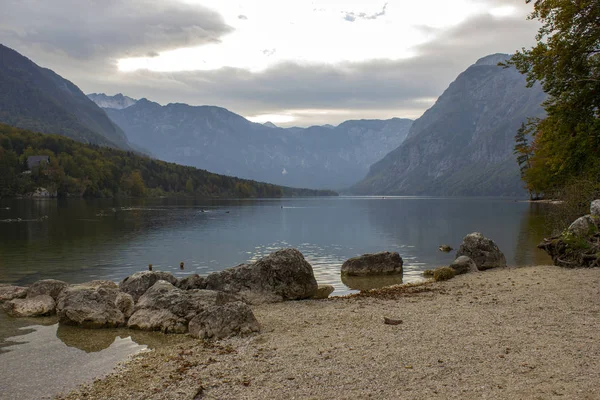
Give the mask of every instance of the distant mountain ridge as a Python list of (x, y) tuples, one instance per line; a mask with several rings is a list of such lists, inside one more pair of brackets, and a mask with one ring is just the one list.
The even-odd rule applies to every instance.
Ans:
[(398, 147), (372, 166), (366, 178), (351, 188), (353, 194), (473, 196), (525, 195), (513, 150), (515, 134), (522, 123), (529, 117), (540, 117), (545, 114), (540, 105), (546, 97), (539, 84), (527, 89), (525, 79), (516, 69), (499, 67), (498, 62), (507, 60), (509, 55), (495, 54), (481, 59), (458, 76), (430, 109), (414, 122), (406, 140)]
[(14, 50), (0, 44), (0, 114), (0, 122), (13, 126), (40, 132), (59, 134), (86, 143), (130, 149), (131, 148), (123, 131), (109, 119), (105, 112), (86, 96), (77, 86), (48, 69), (40, 67)]
[(89, 98), (100, 107), (104, 108), (123, 109), (135, 104), (137, 100), (119, 93), (113, 96), (109, 96), (103, 93), (92, 93), (87, 95), (88, 99)]
[(283, 129), (271, 124), (252, 123), (241, 116), (221, 107), (211, 106), (194, 106), (178, 103), (172, 103), (164, 106), (146, 99), (141, 99), (126, 108), (104, 108), (111, 120), (123, 129), (132, 143), (143, 147), (160, 159), (209, 170), (213, 172), (273, 183), (279, 185), (319, 189), (348, 187), (367, 174), (370, 165), (398, 146), (405, 138), (411, 125), (412, 120), (396, 118), (388, 120), (365, 120), (347, 121), (337, 126), (319, 126)]

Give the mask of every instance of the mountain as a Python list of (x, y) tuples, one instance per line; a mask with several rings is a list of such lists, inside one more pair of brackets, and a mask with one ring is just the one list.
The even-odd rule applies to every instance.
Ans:
[[(9, 197), (26, 196), (41, 187), (62, 197), (72, 197), (157, 196), (180, 195), (203, 197), (265, 197), (336, 196), (336, 192), (321, 190), (297, 189), (219, 175), (206, 171), (157, 160), (128, 151), (79, 143), (61, 136), (36, 133), (6, 125), (0, 123), (0, 198)], [(40, 173), (23, 173), (29, 170), (21, 160), (29, 154), (43, 154), (49, 157), (49, 165), (39, 165)]]
[(40, 67), (17, 52), (0, 44), (0, 104), (0, 123), (41, 132), (59, 134), (82, 142), (131, 149), (123, 131), (110, 120), (102, 109), (84, 95), (77, 86), (48, 69)]
[(136, 103), (137, 100), (124, 95), (120, 93), (116, 95), (112, 96), (108, 96), (103, 93), (92, 93), (87, 95), (88, 99), (89, 98), (100, 107), (103, 108), (124, 109)]
[(539, 84), (527, 89), (525, 78), (516, 69), (499, 67), (497, 63), (508, 59), (509, 55), (495, 54), (481, 59), (458, 76), (432, 107), (413, 123), (406, 140), (398, 147), (372, 166), (366, 178), (351, 188), (353, 194), (472, 196), (523, 195), (524, 191), (515, 157), (513, 153), (514, 137), (520, 125), (530, 117), (542, 117), (544, 112), (540, 105), (546, 97)]
[(273, 128), (279, 128), (276, 125), (269, 121), (266, 122), (262, 124), (266, 127)]
[(347, 187), (356, 182), (357, 177), (365, 176), (370, 165), (400, 144), (406, 136), (413, 121), (404, 119), (348, 121), (336, 127), (315, 126), (308, 128), (292, 128), (286, 129), (250, 122), (241, 116), (223, 108), (212, 106), (193, 106), (177, 103), (163, 105), (141, 98), (135, 104), (123, 109), (106, 108), (105, 110), (111, 119), (124, 130), (132, 143), (143, 147), (159, 159), (209, 170), (213, 172), (287, 186), (315, 188), (340, 188)]

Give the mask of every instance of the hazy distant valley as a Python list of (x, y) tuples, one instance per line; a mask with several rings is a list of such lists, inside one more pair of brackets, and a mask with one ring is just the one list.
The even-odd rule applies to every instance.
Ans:
[(160, 159), (209, 170), (213, 172), (289, 186), (315, 188), (332, 188), (339, 189), (349, 187), (366, 174), (370, 166), (402, 143), (412, 124), (412, 120), (395, 118), (388, 120), (357, 120), (347, 121), (337, 126), (315, 126), (307, 128), (279, 128), (270, 123), (264, 124), (252, 123), (241, 116), (223, 108), (212, 106), (193, 106), (175, 103), (162, 106), (145, 98), (126, 106), (122, 106), (134, 100), (120, 94), (112, 97), (101, 94), (90, 94), (90, 98), (104, 108), (111, 120), (122, 128), (131, 142), (145, 148), (154, 156)]

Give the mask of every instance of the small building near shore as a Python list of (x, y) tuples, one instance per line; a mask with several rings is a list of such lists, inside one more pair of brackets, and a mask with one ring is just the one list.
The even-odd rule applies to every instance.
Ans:
[(27, 159), (27, 166), (29, 170), (31, 170), (36, 167), (49, 163), (49, 156), (29, 156)]

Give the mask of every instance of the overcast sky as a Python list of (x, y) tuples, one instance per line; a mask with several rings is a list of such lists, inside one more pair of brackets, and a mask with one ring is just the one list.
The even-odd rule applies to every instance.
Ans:
[(458, 74), (482, 57), (494, 53), (510, 53), (533, 44), (538, 25), (525, 19), (532, 6), (521, 0), (285, 0), (1, 0), (0, 25), (0, 42), (20, 52), (42, 66), (50, 68), (76, 84), (85, 92), (121, 93), (136, 98), (144, 97), (160, 103), (181, 102), (196, 105), (219, 105), (257, 122), (270, 120), (281, 126), (302, 126), (327, 123), (336, 124), (348, 119), (402, 117), (417, 118), (428, 108)]

